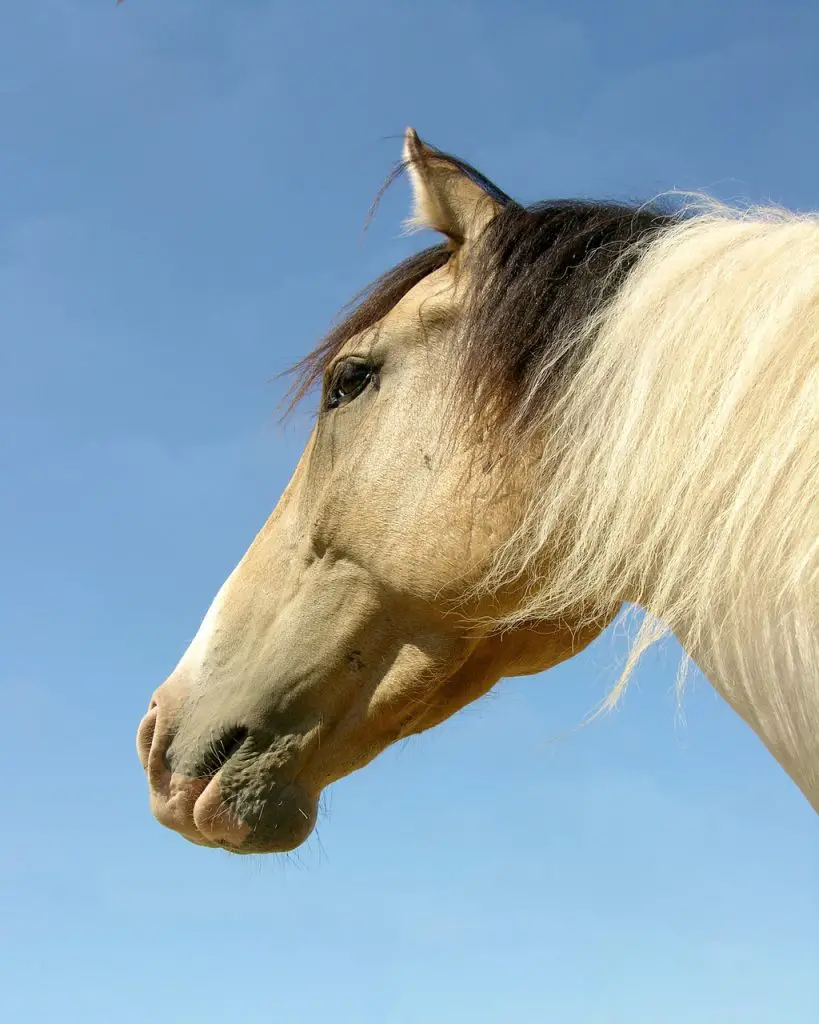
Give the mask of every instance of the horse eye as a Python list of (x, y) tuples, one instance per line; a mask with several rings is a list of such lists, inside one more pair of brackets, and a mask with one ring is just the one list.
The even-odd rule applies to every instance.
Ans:
[(332, 409), (348, 403), (361, 394), (374, 377), (374, 368), (369, 364), (357, 361), (349, 360), (337, 367), (331, 379), (325, 404), (326, 409)]

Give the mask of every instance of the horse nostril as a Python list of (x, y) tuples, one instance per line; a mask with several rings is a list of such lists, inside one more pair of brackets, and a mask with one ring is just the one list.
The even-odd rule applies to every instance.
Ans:
[(248, 736), (247, 728), (238, 726), (227, 730), (217, 739), (212, 742), (199, 763), (196, 775), (201, 778), (214, 776), (220, 770), (242, 745)]

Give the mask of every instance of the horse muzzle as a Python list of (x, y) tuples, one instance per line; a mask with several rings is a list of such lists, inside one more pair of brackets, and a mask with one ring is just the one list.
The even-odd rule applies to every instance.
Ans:
[(309, 731), (270, 736), (266, 730), (225, 723), (203, 730), (191, 726), (190, 699), (180, 699), (178, 683), (172, 678), (155, 693), (148, 711), (140, 723), (137, 735), (137, 750), (148, 780), (151, 810), (158, 822), (196, 844), (243, 854), (285, 852), (300, 846), (312, 832), (317, 818), (318, 796), (309, 794), (296, 775), (318, 738)]

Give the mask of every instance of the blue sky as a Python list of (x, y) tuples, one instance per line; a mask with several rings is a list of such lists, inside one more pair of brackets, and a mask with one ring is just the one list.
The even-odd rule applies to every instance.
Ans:
[(611, 682), (625, 639), (612, 632), (572, 663), (542, 677), (504, 682), (493, 696), (333, 788), (317, 836), (296, 858), (245, 859), (195, 848), (152, 822), (132, 736), (151, 692), (178, 660), (213, 595), (277, 499), (307, 435), (307, 414), (280, 430), (274, 417), (282, 386), (269, 380), (307, 350), (349, 295), (420, 242), (396, 238), (408, 195), (397, 185), (364, 241), (361, 228), (370, 200), (395, 158), (405, 124), (477, 164), (520, 200), (579, 194), (642, 198), (669, 187), (706, 188), (725, 198), (769, 199), (802, 209), (819, 207), (819, 9), (813, 3), (495, 3), (439, 0), (278, 3), (259, 0), (41, 0), (0, 6), (0, 460), (4, 485), (0, 516), (5, 584), (0, 596), (5, 841), (0, 849), (0, 1014), (24, 1022), (317, 1021), (394, 1024), (557, 1020), (565, 1024), (808, 1024), (819, 1013), (819, 827), (806, 802), (749, 732), (697, 677), (679, 713), (672, 691), (678, 652), (671, 646), (648, 657), (619, 714), (573, 731)]

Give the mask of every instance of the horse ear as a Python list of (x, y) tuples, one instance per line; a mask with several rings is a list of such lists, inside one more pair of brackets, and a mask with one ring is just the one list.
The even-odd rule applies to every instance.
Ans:
[(421, 140), (413, 128), (407, 128), (405, 135), (403, 160), (411, 181), (413, 193), (413, 211), (406, 223), (409, 229), (432, 229), (445, 235), (458, 246), (476, 239), (503, 207), (502, 203), (469, 174), (465, 168)]

